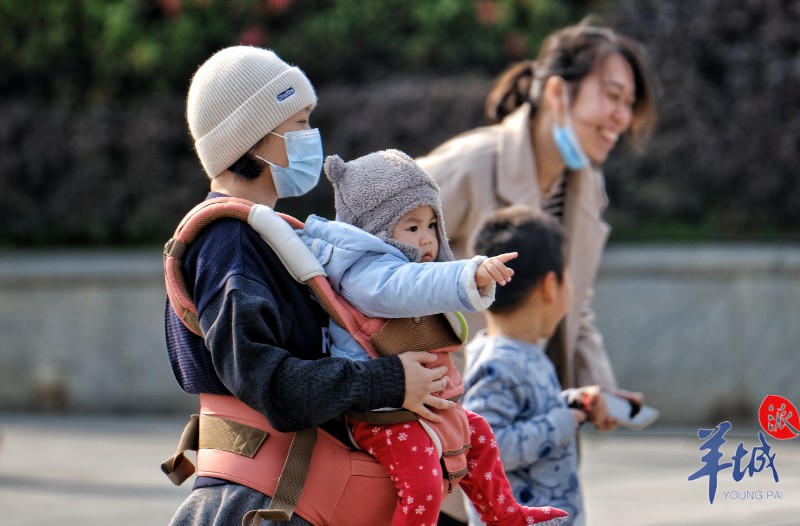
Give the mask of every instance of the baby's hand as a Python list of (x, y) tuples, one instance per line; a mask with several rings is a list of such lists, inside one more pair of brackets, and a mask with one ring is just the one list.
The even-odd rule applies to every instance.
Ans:
[(505, 262), (512, 260), (519, 255), (516, 251), (511, 253), (506, 253), (486, 259), (477, 269), (475, 277), (476, 284), (478, 288), (494, 283), (498, 283), (502, 286), (506, 285), (511, 279), (514, 273), (513, 269), (506, 266)]

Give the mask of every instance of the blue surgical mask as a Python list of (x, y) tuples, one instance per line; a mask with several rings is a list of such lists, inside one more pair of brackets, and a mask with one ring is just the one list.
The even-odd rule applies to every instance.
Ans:
[(323, 155), (321, 139), (318, 128), (307, 130), (291, 131), (281, 135), (273, 132), (269, 132), (284, 139), (289, 166), (281, 167), (256, 154), (255, 157), (270, 165), (271, 170), (278, 197), (282, 198), (300, 196), (305, 194), (318, 184), (323, 162)]
[(578, 170), (588, 165), (589, 161), (582, 148), (573, 128), (569, 111), (569, 102), (565, 88), (562, 91), (564, 99), (564, 125), (559, 125), (557, 122), (553, 124), (552, 131), (555, 143), (567, 167), (572, 170)]

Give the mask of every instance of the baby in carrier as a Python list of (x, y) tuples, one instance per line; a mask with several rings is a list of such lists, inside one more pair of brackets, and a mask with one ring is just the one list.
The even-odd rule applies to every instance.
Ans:
[[(466, 325), (462, 317), (442, 314), (460, 310), (477, 311), (486, 309), (493, 302), (495, 282), (505, 286), (514, 272), (504, 264), (517, 256), (513, 253), (455, 261), (447, 243), (438, 186), (410, 157), (396, 149), (373, 153), (346, 163), (336, 155), (326, 158), (324, 169), (335, 190), (337, 222), (310, 215), (305, 224), (303, 240), (325, 269), (332, 288), (366, 316), (391, 320), (372, 339), (378, 352), (387, 354), (419, 349), (437, 352), (438, 360), (431, 365), (448, 365), (448, 383), (440, 396), (458, 401), (464, 390), (462, 381), (448, 354), (466, 340)], [(516, 502), (504, 472), (494, 435), (484, 419), (456, 404), (451, 410), (432, 410), (444, 420), (438, 424), (425, 419), (393, 418), (394, 408), (348, 417), (349, 430), (356, 445), (376, 458), (389, 473), (399, 496), (391, 525), (436, 526), (445, 482), (459, 483), (486, 525), (556, 525), (566, 521), (567, 512), (551, 507), (525, 507)], [(330, 321), (331, 355), (361, 361), (371, 357), (345, 329)], [(406, 321), (402, 339), (389, 329), (394, 320)], [(443, 334), (442, 325), (452, 338), (414, 338), (414, 334)]]

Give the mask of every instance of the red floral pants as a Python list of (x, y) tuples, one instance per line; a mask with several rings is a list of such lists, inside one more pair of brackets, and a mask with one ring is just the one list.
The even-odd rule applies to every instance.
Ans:
[[(418, 422), (387, 425), (378, 425), (356, 422), (353, 426), (353, 435), (358, 446), (376, 458), (386, 469), (394, 483), (398, 494), (398, 502), (393, 517), (392, 526), (436, 526), (443, 497), (443, 474), (439, 456), (430, 437)], [(467, 451), (467, 457), (469, 472), (459, 484), (472, 502), (485, 524), (507, 526), (536, 524), (557, 525), (566, 514), (555, 508), (532, 508), (521, 506), (515, 501), (508, 481), (505, 475), (494, 435), (489, 425), (481, 416), (465, 410), (469, 421), (471, 446)]]

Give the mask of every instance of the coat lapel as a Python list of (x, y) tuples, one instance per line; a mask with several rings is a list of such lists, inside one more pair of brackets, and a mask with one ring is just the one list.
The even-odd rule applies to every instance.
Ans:
[(501, 126), (505, 132), (497, 134), (498, 140), (496, 163), (496, 192), (499, 200), (508, 204), (522, 204), (538, 207), (541, 199), (536, 177), (534, 153), (532, 149), (529, 124), (530, 118), (530, 104), (525, 104), (503, 120)]
[(564, 219), (564, 228), (568, 234), (567, 245), (567, 255), (573, 281), (573, 290), (576, 295), (568, 313), (568, 318), (566, 339), (568, 347), (573, 348), (576, 341), (580, 324), (580, 317), (583, 304), (590, 299), (592, 285), (598, 270), (602, 253), (611, 228), (602, 218), (602, 214), (607, 205), (607, 200), (604, 189), (602, 174), (599, 170), (587, 168), (581, 171), (569, 173), (565, 198)]
[[(574, 350), (581, 324), (581, 313), (584, 304), (591, 299), (592, 287), (610, 228), (601, 217), (607, 202), (601, 170), (589, 167), (580, 172), (568, 172), (565, 195), (563, 225), (567, 235), (567, 256), (573, 280), (574, 299), (565, 319), (552, 339), (553, 351), (558, 347)], [(535, 159), (530, 136), (530, 104), (525, 104), (501, 122), (503, 133), (497, 133), (496, 182), (496, 193), (498, 201), (506, 205), (519, 204), (540, 208), (542, 198), (536, 176)], [(556, 364), (565, 387), (574, 384), (573, 363), (574, 352), (562, 352), (560, 362)]]

